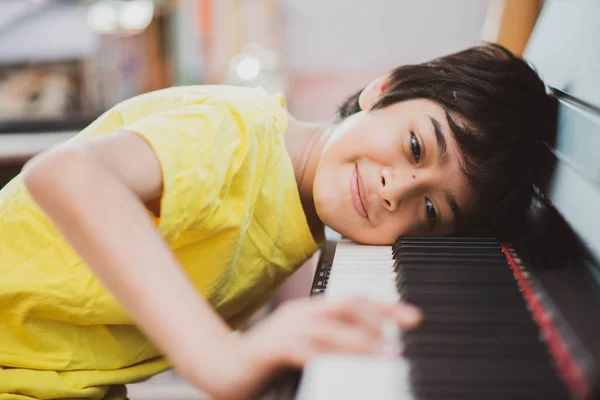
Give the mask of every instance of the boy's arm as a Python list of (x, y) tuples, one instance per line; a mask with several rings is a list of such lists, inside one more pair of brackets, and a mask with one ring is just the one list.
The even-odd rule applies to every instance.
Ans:
[(152, 203), (161, 196), (162, 178), (160, 166), (150, 146), (139, 136), (126, 132), (115, 132), (86, 141), (74, 141), (31, 160), (24, 169), (24, 181), (32, 197), (47, 214), (72, 246), (147, 335), (170, 359), (179, 368), (188, 364), (191, 358), (212, 360), (222, 358), (222, 341), (228, 337), (229, 329), (202, 297), (198, 295), (171, 252), (156, 230), (143, 203)]
[(181, 375), (218, 398), (243, 398), (249, 396), (276, 368), (290, 365), (299, 367), (316, 355), (325, 352), (371, 353), (381, 351), (381, 324), (392, 319), (408, 329), (418, 323), (419, 313), (404, 306), (384, 305), (364, 300), (350, 299), (341, 303), (332, 304), (316, 299), (297, 301), (294, 305), (284, 307), (268, 320), (242, 335), (232, 336), (229, 329), (208, 303), (196, 291), (149, 218), (148, 209), (158, 211), (155, 205), (162, 195), (161, 167), (150, 145), (142, 138), (132, 133), (121, 131), (86, 140), (69, 142), (47, 153), (38, 156), (25, 166), (24, 181), (31, 195), (82, 258), (121, 304), (144, 333), (166, 356)]

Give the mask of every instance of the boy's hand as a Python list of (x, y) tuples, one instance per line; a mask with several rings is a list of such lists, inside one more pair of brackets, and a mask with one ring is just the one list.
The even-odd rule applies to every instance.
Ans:
[(308, 362), (319, 355), (329, 353), (341, 353), (383, 355), (393, 355), (383, 341), (382, 328), (385, 324), (395, 323), (402, 329), (411, 329), (418, 325), (422, 317), (419, 310), (404, 303), (396, 304), (383, 303), (361, 298), (350, 298), (339, 301), (333, 301), (318, 297), (287, 302), (266, 319), (247, 332), (232, 338), (230, 349), (235, 352), (236, 365), (228, 372), (229, 376), (220, 383), (213, 381), (216, 386), (209, 390), (217, 399), (242, 398), (250, 397), (268, 377), (282, 367), (292, 367), (301, 368)]
[(397, 304), (383, 303), (361, 298), (351, 298), (333, 301), (319, 297), (292, 301), (282, 305), (270, 317), (245, 334), (247, 342), (268, 356), (269, 361), (280, 366), (302, 367), (309, 361), (319, 354), (330, 353), (379, 354), (390, 355), (390, 349), (382, 339), (382, 328), (385, 324), (394, 323), (403, 329), (410, 329), (419, 324), (422, 315), (415, 307), (402, 303)]

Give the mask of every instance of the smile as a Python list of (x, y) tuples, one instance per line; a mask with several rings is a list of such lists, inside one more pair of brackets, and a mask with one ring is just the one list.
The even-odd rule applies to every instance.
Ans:
[(364, 198), (364, 193), (361, 193), (358, 175), (358, 168), (356, 164), (351, 178), (350, 185), (350, 189), (352, 200), (353, 205), (358, 214), (363, 217), (368, 219), (367, 209)]

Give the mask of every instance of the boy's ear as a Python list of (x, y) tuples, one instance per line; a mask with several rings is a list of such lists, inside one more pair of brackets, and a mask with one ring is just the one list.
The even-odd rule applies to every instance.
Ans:
[(365, 87), (359, 96), (358, 102), (361, 110), (370, 110), (376, 101), (387, 89), (389, 85), (389, 75), (384, 75), (374, 80)]

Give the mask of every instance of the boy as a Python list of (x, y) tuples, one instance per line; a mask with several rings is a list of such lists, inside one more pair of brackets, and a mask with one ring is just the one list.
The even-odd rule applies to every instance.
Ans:
[(530, 67), (499, 46), (483, 45), (419, 65), (401, 67), (374, 81), (343, 105), (338, 120), (326, 125), (310, 125), (290, 118), (280, 99), (257, 89), (212, 86), (173, 88), (136, 97), (108, 111), (73, 140), (30, 161), (21, 175), (0, 191), (0, 343), (0, 399), (55, 398), (124, 398), (123, 384), (145, 378), (172, 366), (185, 378), (217, 398), (248, 398), (275, 370), (284, 366), (300, 367), (318, 354), (329, 352), (386, 353), (379, 340), (382, 321), (392, 319), (405, 330), (418, 325), (420, 311), (406, 304), (388, 305), (357, 298), (333, 304), (317, 299), (305, 299), (285, 305), (249, 331), (235, 336), (229, 334), (265, 302), (285, 277), (317, 250), (325, 224), (352, 239), (369, 244), (391, 244), (400, 235), (443, 235), (492, 228), (492, 233), (503, 233), (512, 227), (505, 215), (519, 216), (531, 195), (529, 152), (543, 125), (547, 103), (544, 84)]

